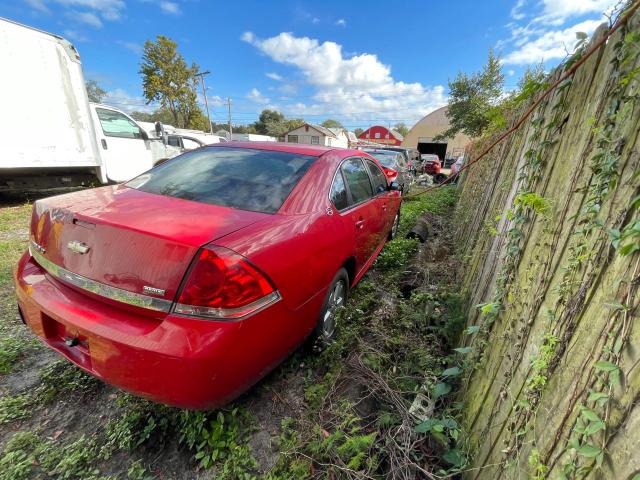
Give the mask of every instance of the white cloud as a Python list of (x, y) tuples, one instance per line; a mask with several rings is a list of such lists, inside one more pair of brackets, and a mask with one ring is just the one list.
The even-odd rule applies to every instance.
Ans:
[(574, 50), (576, 42), (576, 32), (592, 34), (599, 24), (607, 20), (604, 14), (611, 14), (614, 7), (618, 5), (619, 0), (518, 0), (511, 11), (512, 22), (507, 25), (510, 37), (497, 42), (496, 48), (502, 52), (503, 64), (522, 65), (562, 59)]
[(587, 20), (561, 30), (552, 30), (541, 33), (537, 38), (518, 43), (517, 48), (504, 56), (503, 61), (506, 64), (522, 65), (538, 63), (541, 61), (546, 61), (563, 58), (573, 51), (574, 46), (576, 42), (576, 32), (584, 32), (590, 34), (601, 24), (601, 20)]
[(137, 55), (141, 54), (143, 50), (143, 46), (140, 44), (135, 42), (123, 41), (118, 41), (118, 45), (119, 44), (126, 49)]
[(64, 38), (72, 40), (76, 42), (86, 42), (88, 38), (76, 30), (66, 29), (63, 32)]
[[(104, 20), (111, 21), (117, 20), (121, 18), (122, 14), (126, 7), (124, 0), (26, 0), (26, 3), (34, 9), (42, 12), (51, 13), (47, 5), (55, 4), (60, 5), (67, 9), (67, 13), (74, 9), (82, 8), (84, 10), (83, 14), (91, 14), (96, 18), (100, 17)], [(92, 19), (93, 23), (84, 22), (96, 27), (95, 19)], [(86, 20), (81, 18), (81, 21)]]
[(524, 19), (526, 15), (522, 11), (526, 3), (526, 0), (518, 0), (515, 6), (511, 9), (510, 16), (515, 20), (519, 20)]
[(100, 28), (102, 27), (102, 22), (98, 16), (93, 13), (89, 12), (76, 12), (74, 11), (69, 14), (70, 17), (80, 22), (88, 25), (93, 27)]
[(282, 81), (283, 79), (283, 77), (278, 74), (274, 72), (269, 72), (265, 74), (268, 78), (269, 78), (276, 81)]
[(339, 26), (346, 27), (347, 23), (345, 19), (341, 18), (334, 23)]
[(140, 111), (149, 113), (155, 110), (159, 106), (151, 104), (147, 106), (145, 99), (140, 96), (131, 95), (123, 89), (118, 88), (108, 92), (103, 102), (105, 104), (114, 106), (128, 113), (135, 111)]
[(255, 40), (255, 36), (252, 32), (248, 31), (242, 34), (240, 38), (243, 41), (249, 43), (253, 43)]
[(270, 99), (263, 96), (261, 92), (256, 88), (252, 88), (250, 92), (246, 95), (246, 98), (257, 103), (262, 104), (266, 104), (270, 102)]
[(390, 67), (380, 62), (376, 55), (366, 53), (349, 56), (343, 54), (341, 45), (329, 41), (321, 43), (317, 40), (306, 37), (297, 37), (286, 31), (268, 39), (260, 39), (250, 32), (244, 32), (242, 39), (251, 44), (276, 62), (293, 66), (299, 69), (308, 85), (315, 89), (311, 104), (299, 103), (285, 107), (290, 113), (300, 115), (311, 115), (328, 113), (353, 119), (364, 118), (395, 119), (409, 121), (415, 120), (446, 103), (444, 87), (438, 86), (430, 88), (418, 83), (406, 83), (392, 79)]
[(25, 0), (25, 3), (35, 10), (36, 10), (43, 13), (50, 13), (50, 12), (46, 5), (44, 0)]
[(180, 15), (181, 11), (179, 5), (175, 2), (165, 0), (161, 0), (163, 1), (160, 1), (160, 9), (161, 9), (163, 13), (175, 15)]
[(311, 20), (313, 24), (317, 24), (320, 23), (320, 19), (317, 17), (313, 17), (312, 20)]
[(601, 14), (609, 10), (619, 2), (616, 0), (542, 0), (543, 8), (542, 15), (536, 20), (549, 22), (554, 25), (562, 24), (566, 20), (572, 17), (588, 14)]

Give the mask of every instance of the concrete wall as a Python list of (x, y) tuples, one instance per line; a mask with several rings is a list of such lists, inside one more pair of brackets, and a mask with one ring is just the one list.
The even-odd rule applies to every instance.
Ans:
[[(468, 331), (461, 342), (474, 348), (462, 358), (469, 365), (464, 383), (464, 422), (475, 457), (467, 478), (596, 478), (632, 480), (640, 471), (640, 329), (639, 311), (640, 253), (620, 254), (623, 245), (640, 246), (640, 221), (634, 237), (631, 226), (640, 216), (631, 204), (640, 191), (640, 90), (634, 69), (640, 70), (640, 19), (637, 13), (625, 29), (619, 31), (566, 82), (549, 97), (519, 130), (474, 167), (460, 183), (461, 197), (456, 213), (458, 243), (464, 265), (463, 291), (469, 301)], [(617, 249), (611, 244), (618, 230), (630, 235)], [(482, 149), (483, 141), (473, 146), (471, 159)], [(607, 30), (604, 26), (593, 35), (597, 39)], [(561, 74), (554, 72), (551, 81)]]

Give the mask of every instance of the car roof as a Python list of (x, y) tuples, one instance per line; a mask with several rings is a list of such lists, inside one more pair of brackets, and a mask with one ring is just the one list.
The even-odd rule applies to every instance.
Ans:
[(400, 152), (386, 149), (365, 149), (362, 151), (369, 153), (380, 153), (394, 155)]
[(280, 142), (263, 142), (241, 141), (233, 141), (209, 145), (209, 147), (218, 148), (222, 147), (254, 149), (255, 150), (263, 150), (278, 151), (306, 155), (319, 156), (333, 150), (347, 150), (345, 149), (337, 149), (334, 147), (328, 147), (315, 145), (299, 144)]

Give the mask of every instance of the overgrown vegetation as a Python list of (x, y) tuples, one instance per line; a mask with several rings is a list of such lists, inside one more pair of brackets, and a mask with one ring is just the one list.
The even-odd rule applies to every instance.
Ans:
[[(522, 129), (499, 146), (493, 160), (502, 171), (499, 175), (505, 189), (481, 175), (472, 177), (462, 205), (474, 209), (491, 207), (477, 225), (462, 232), (489, 232), (476, 239), (470, 278), (476, 292), (486, 292), (485, 303), (479, 304), (478, 322), (465, 330), (475, 338), (468, 342), (474, 365), (467, 395), (483, 399), (469, 409), (465, 419), (475, 423), (474, 439), (478, 450), (476, 465), (486, 467), (492, 476), (514, 478), (636, 478), (633, 466), (619, 464), (622, 458), (631, 458), (624, 437), (636, 435), (630, 427), (637, 386), (631, 372), (637, 365), (637, 357), (631, 348), (636, 320), (640, 241), (638, 222), (637, 171), (637, 111), (640, 41), (636, 18), (623, 26), (575, 77), (564, 80), (553, 93), (541, 103)], [(574, 54), (547, 80), (534, 75), (520, 94), (511, 98), (516, 113), (586, 53), (587, 35), (579, 34)], [(596, 91), (602, 95), (584, 108), (584, 94)], [(501, 252), (498, 262), (481, 256)], [(513, 121), (507, 110), (505, 127)], [(594, 116), (588, 119), (579, 116), (582, 111)], [(605, 81), (598, 75), (605, 70)]]
[[(43, 367), (36, 388), (4, 396), (0, 402), (0, 422), (18, 431), (6, 438), (0, 457), (0, 479), (55, 478), (103, 478), (105, 469), (135, 480), (157, 478), (145, 452), (161, 451), (174, 443), (189, 455), (192, 469), (211, 469), (216, 479), (247, 479), (336, 478), (383, 478), (391, 474), (425, 478), (432, 472), (445, 476), (465, 469), (468, 454), (458, 418), (462, 404), (454, 401), (462, 369), (464, 348), (455, 349), (464, 321), (461, 299), (456, 292), (447, 221), (456, 199), (455, 188), (445, 187), (404, 202), (398, 238), (386, 245), (373, 271), (359, 284), (346, 308), (341, 312), (339, 339), (318, 355), (296, 353), (274, 376), (301, 375), (304, 383), (302, 409), (285, 416), (275, 443), (279, 452), (274, 465), (265, 471), (258, 463), (249, 441), (257, 427), (255, 418), (242, 399), (225, 408), (209, 412), (190, 412), (160, 405), (122, 393), (114, 395), (107, 421), (74, 433), (48, 432), (43, 428), (19, 430), (24, 421), (66, 398), (90, 406), (93, 398), (104, 390), (103, 384), (62, 359)], [(433, 224), (434, 235), (425, 247), (403, 237), (422, 214)], [(20, 354), (6, 353), (9, 366), (20, 362)], [(25, 245), (21, 239), (16, 255)], [(268, 379), (261, 388), (270, 388)]]
[[(398, 477), (422, 477), (434, 473), (446, 475), (462, 470), (467, 462), (461, 431), (456, 418), (462, 405), (452, 401), (461, 370), (458, 364), (458, 353), (452, 350), (464, 322), (461, 318), (460, 299), (450, 293), (452, 277), (446, 279), (444, 264), (431, 269), (419, 261), (414, 269), (405, 261), (419, 247), (415, 241), (403, 238), (420, 214), (427, 212), (437, 215), (447, 214), (453, 206), (454, 189), (446, 188), (404, 203), (399, 238), (389, 243), (377, 261), (378, 272), (384, 271), (384, 275), (374, 273), (372, 279), (363, 281), (353, 293), (353, 297), (341, 316), (341, 329), (338, 341), (311, 361), (306, 397), (309, 411), (307, 415), (287, 422), (283, 431), (280, 460), (269, 475), (270, 479), (306, 478), (312, 473), (317, 478), (366, 478), (391, 475)], [(425, 271), (443, 281), (436, 286), (424, 283), (419, 279)]]

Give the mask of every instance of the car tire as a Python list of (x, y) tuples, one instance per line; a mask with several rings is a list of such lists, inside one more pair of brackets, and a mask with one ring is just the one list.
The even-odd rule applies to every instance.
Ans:
[(390, 230), (388, 234), (388, 240), (392, 240), (396, 238), (399, 227), (400, 221), (400, 212), (398, 211), (394, 219), (394, 221)]
[(447, 178), (448, 177), (444, 174), (440, 173), (434, 176), (434, 179), (435, 183), (439, 184), (444, 182)]
[(345, 269), (341, 268), (334, 277), (329, 287), (322, 305), (318, 320), (311, 337), (311, 344), (314, 351), (321, 351), (333, 342), (336, 338), (337, 324), (337, 317), (339, 309), (345, 305), (348, 299), (349, 291), (349, 277)]

